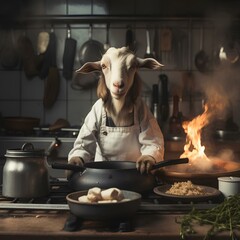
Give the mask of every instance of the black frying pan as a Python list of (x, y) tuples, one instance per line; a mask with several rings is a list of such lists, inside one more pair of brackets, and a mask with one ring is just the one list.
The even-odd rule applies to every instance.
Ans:
[(83, 195), (87, 195), (87, 191), (82, 191), (71, 193), (66, 197), (71, 213), (76, 216), (82, 219), (93, 220), (108, 220), (117, 219), (115, 220), (125, 219), (134, 216), (138, 209), (140, 205), (141, 201), (141, 195), (135, 192), (122, 190), (125, 199), (129, 199), (126, 201), (114, 203), (82, 203), (78, 201), (78, 198)]
[[(105, 189), (112, 187), (116, 187), (121, 189), (138, 192), (140, 193), (147, 192), (153, 189), (156, 184), (156, 180), (154, 174), (141, 174), (136, 168), (136, 163), (128, 161), (101, 161), (97, 162), (90, 162), (85, 164), (84, 167), (68, 164), (53, 163), (52, 167), (56, 169), (63, 169), (76, 171), (69, 180), (69, 184), (72, 189), (76, 191), (87, 190), (93, 187), (99, 187)], [(188, 158), (181, 158), (183, 159), (166, 160), (158, 163), (153, 166), (153, 170), (156, 169), (167, 166), (185, 163), (188, 163)]]
[(92, 27), (90, 24), (89, 35), (89, 40), (84, 43), (83, 44), (80, 49), (79, 53), (79, 57), (81, 65), (83, 65), (88, 62), (92, 62), (99, 61), (104, 53), (104, 45), (100, 42), (96, 40), (92, 39)]
[(203, 48), (204, 47), (203, 44), (204, 38), (203, 31), (204, 31), (202, 27), (201, 31), (200, 48), (199, 52), (195, 55), (195, 60), (194, 58), (195, 65), (199, 72), (206, 73), (210, 72), (211, 69), (210, 66), (211, 65), (209, 56)]
[[(102, 56), (103, 55), (105, 51), (104, 49), (104, 45), (100, 42), (96, 40), (92, 39), (92, 27), (90, 24), (89, 35), (89, 40), (84, 43), (83, 44), (80, 49), (79, 54), (79, 59), (81, 66), (88, 62), (93, 62), (101, 60)], [(88, 89), (93, 87), (96, 86), (99, 78), (99, 73), (92, 73), (87, 74), (77, 73), (73, 78), (72, 83), (71, 85), (73, 89), (77, 90)]]

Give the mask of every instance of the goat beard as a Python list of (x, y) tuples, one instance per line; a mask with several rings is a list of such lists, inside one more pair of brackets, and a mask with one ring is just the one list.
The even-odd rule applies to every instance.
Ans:
[(124, 98), (118, 99), (120, 100), (116, 99), (114, 101), (122, 101), (124, 102), (121, 107), (121, 109), (116, 109), (114, 105), (113, 100), (110, 91), (107, 87), (105, 81), (105, 80), (102, 76), (99, 80), (97, 91), (97, 96), (103, 100), (105, 109), (109, 117), (111, 117), (113, 121), (116, 126), (129, 126), (133, 123), (133, 119), (130, 116), (130, 114), (133, 110), (134, 105), (139, 99), (139, 98), (141, 91), (141, 80), (138, 74), (136, 73), (134, 77), (134, 80), (132, 85), (128, 91)]
[[(113, 99), (110, 97), (105, 103), (105, 108), (107, 113), (109, 117), (111, 117), (113, 121), (116, 126), (128, 126), (132, 124), (133, 122), (132, 116), (130, 119), (130, 113), (132, 113), (134, 104), (130, 96), (128, 95), (127, 95), (122, 106), (120, 110), (117, 110), (115, 104), (114, 106)], [(121, 100), (116, 100), (119, 101), (123, 101)]]

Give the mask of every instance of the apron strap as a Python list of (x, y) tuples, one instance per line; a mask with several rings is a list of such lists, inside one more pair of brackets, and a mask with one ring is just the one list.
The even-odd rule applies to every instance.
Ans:
[(104, 106), (102, 106), (102, 117), (99, 119), (101, 119), (99, 123), (99, 126), (103, 125), (106, 126), (106, 123), (107, 119), (106, 121), (107, 117), (106, 112), (104, 108)]

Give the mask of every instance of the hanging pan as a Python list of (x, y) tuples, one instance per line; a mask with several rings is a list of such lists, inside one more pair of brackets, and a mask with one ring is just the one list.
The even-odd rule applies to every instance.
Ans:
[[(93, 39), (92, 38), (92, 25), (90, 25), (89, 32), (89, 40), (84, 43), (81, 47), (79, 53), (79, 59), (81, 66), (88, 62), (92, 62), (99, 61), (104, 53), (104, 45), (98, 41)], [(92, 87), (97, 85), (97, 82), (99, 78), (99, 73), (93, 73), (87, 74), (77, 73), (73, 78), (72, 84), (71, 85), (73, 89), (79, 90), (92, 88)]]
[(68, 31), (66, 41), (65, 39), (65, 44), (63, 56), (63, 77), (67, 80), (71, 80), (73, 75), (74, 59), (75, 61), (76, 49), (77, 41), (71, 37), (71, 32), (70, 27), (68, 27)]

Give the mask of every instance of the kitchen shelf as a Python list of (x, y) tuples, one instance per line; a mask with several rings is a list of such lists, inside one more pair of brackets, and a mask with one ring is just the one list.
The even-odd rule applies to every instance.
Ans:
[(17, 18), (12, 21), (21, 24), (30, 24), (39, 22), (42, 23), (42, 22), (52, 24), (75, 24), (98, 23), (121, 23), (144, 22), (142, 23), (149, 22), (154, 22), (177, 21), (189, 21), (187, 22), (196, 21), (210, 21), (214, 20), (210, 18), (190, 17), (165, 17), (157, 15), (33, 15), (35, 16), (23, 17)]

